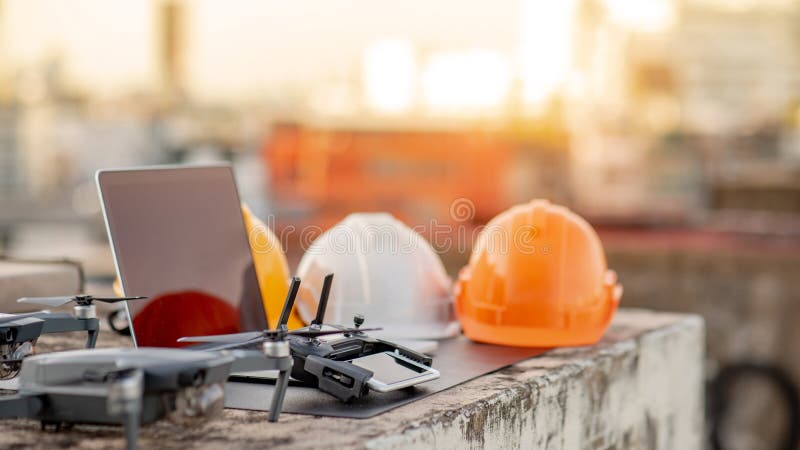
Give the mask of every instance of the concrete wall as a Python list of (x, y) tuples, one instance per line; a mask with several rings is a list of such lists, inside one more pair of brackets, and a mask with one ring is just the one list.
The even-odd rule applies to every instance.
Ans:
[[(789, 372), (796, 383), (800, 382), (800, 284), (800, 251), (793, 251), (791, 247), (768, 242), (752, 243), (744, 248), (734, 248), (729, 245), (707, 246), (705, 241), (693, 246), (678, 246), (655, 248), (646, 244), (632, 243), (622, 246), (606, 242), (610, 267), (616, 270), (625, 289), (622, 305), (701, 314), (706, 320), (709, 377), (713, 377), (717, 368), (736, 361), (751, 360), (776, 364)], [(786, 417), (776, 402), (782, 401), (779, 394), (762, 383), (749, 382), (737, 386), (736, 397), (732, 399), (727, 448), (733, 449), (776, 449), (778, 436), (784, 432)]]
[[(446, 392), (441, 396), (466, 402), (460, 408), (420, 420), (398, 434), (372, 439), (366, 445), (370, 448), (404, 448), (417, 447), (491, 449), (525, 448), (538, 449), (694, 449), (703, 448), (703, 323), (698, 317), (684, 317), (676, 322), (669, 323), (675, 316), (661, 316), (646, 312), (626, 311), (618, 316), (612, 329), (600, 345), (587, 348), (557, 350)], [(631, 336), (631, 331), (643, 326), (651, 330), (638, 336)]]
[[(347, 419), (283, 414), (278, 424), (268, 423), (263, 412), (226, 410), (217, 419), (185, 426), (165, 420), (142, 428), (140, 448), (178, 449), (191, 448), (229, 449), (252, 448), (332, 449), (347, 448), (393, 449), (418, 448), (463, 449), (699, 449), (703, 447), (703, 358), (704, 326), (700, 317), (621, 309), (605, 337), (595, 346), (555, 350), (369, 419)], [(0, 421), (0, 448), (122, 448), (121, 429), (83, 424), (58, 433), (41, 432), (37, 421)], [(82, 346), (81, 336), (56, 335), (43, 337), (37, 348), (41, 352)], [(129, 345), (129, 340), (101, 330), (99, 346)]]

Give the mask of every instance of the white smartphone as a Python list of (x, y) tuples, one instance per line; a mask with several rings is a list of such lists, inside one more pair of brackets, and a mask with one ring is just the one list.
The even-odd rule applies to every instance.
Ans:
[(439, 378), (441, 374), (437, 370), (414, 361), (394, 352), (388, 351), (350, 360), (349, 362), (373, 372), (373, 376), (367, 383), (370, 389), (380, 392), (388, 392), (401, 389)]

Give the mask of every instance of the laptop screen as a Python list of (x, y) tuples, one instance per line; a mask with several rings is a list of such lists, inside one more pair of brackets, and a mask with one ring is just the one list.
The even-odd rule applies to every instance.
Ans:
[(227, 166), (173, 167), (99, 171), (97, 179), (110, 239), (124, 293), (128, 296), (146, 296), (150, 299), (128, 302), (134, 340), (138, 346), (177, 347), (183, 345), (176, 342), (178, 337), (228, 333), (266, 329), (267, 323), (232, 170)]

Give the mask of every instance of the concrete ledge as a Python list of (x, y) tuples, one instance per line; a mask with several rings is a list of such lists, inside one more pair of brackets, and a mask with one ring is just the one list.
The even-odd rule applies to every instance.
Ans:
[[(592, 347), (558, 349), (373, 418), (365, 420), (322, 418), (285, 414), (277, 425), (268, 423), (264, 413), (226, 410), (220, 418), (193, 428), (162, 422), (146, 427), (141, 434), (141, 448), (296, 448), (300, 449), (339, 448), (534, 448), (549, 449), (604, 448), (698, 449), (703, 447), (703, 396), (704, 324), (698, 316), (657, 313), (641, 310), (621, 310), (604, 340)], [(40, 433), (38, 422), (26, 421), (0, 422), (0, 447), (50, 448), (58, 446), (78, 446), (82, 448), (123, 447), (119, 428), (80, 425), (69, 431)], [(104, 333), (100, 342), (105, 346), (120, 345), (122, 339)], [(63, 348), (65, 337), (60, 340), (42, 344)]]
[(75, 263), (61, 262), (28, 262), (0, 259), (0, 313), (14, 313), (35, 311), (39, 309), (36, 305), (17, 304), (16, 300), (21, 297), (53, 296), (78, 294), (82, 289), (83, 280), (80, 266)]

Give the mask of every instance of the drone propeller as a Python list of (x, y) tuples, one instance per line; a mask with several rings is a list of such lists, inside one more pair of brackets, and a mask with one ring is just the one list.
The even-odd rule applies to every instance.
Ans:
[[(255, 332), (250, 332), (219, 335), (188, 337), (182, 337), (176, 341), (180, 342), (215, 343), (232, 344), (231, 348), (257, 342), (261, 338), (266, 338), (263, 340), (282, 340), (287, 332), (286, 326), (297, 295), (298, 294), (301, 281), (300, 278), (296, 276), (292, 278), (289, 290), (283, 306), (281, 314), (277, 324), (277, 330), (267, 330)], [(279, 334), (283, 332), (283, 337)]]
[(253, 332), (248, 332), (228, 334), (188, 337), (180, 337), (177, 342), (213, 343), (234, 343), (238, 344), (260, 338), (265, 334), (261, 331), (255, 331)]
[(292, 331), (274, 330), (267, 330), (256, 332), (249, 332), (229, 334), (191, 337), (183, 337), (178, 339), (178, 342), (211, 343), (235, 344), (240, 345), (250, 344), (268, 340), (281, 340), (283, 336), (294, 336), (312, 338), (329, 335), (353, 333), (382, 330), (382, 328), (345, 328), (347, 329), (327, 330), (296, 330)]
[(375, 328), (349, 328), (333, 330), (299, 330), (291, 331), (287, 332), (288, 335), (302, 337), (312, 338), (320, 336), (340, 334), (356, 333), (368, 331), (379, 331), (384, 328), (377, 327)]
[[(281, 315), (278, 322), (278, 329), (219, 335), (184, 337), (180, 338), (177, 342), (210, 343), (229, 344), (222, 347), (217, 347), (218, 350), (233, 348), (255, 344), (266, 341), (278, 341), (283, 340), (288, 336), (294, 336), (310, 338), (327, 335), (353, 333), (380, 330), (380, 328), (363, 329), (353, 328), (338, 330), (300, 330), (288, 331), (286, 325), (300, 287), (300, 281), (299, 277), (293, 277)], [(323, 287), (324, 295), (326, 301), (333, 275), (328, 275), (324, 281), (327, 288)]]
[(88, 295), (76, 295), (74, 296), (42, 297), (24, 297), (17, 300), (18, 303), (35, 304), (56, 307), (64, 305), (71, 302), (75, 302), (76, 304), (85, 306), (90, 305), (95, 301), (107, 303), (115, 303), (123, 301), (145, 299), (148, 297), (136, 296), (138, 297), (115, 297), (111, 298), (95, 297)]

